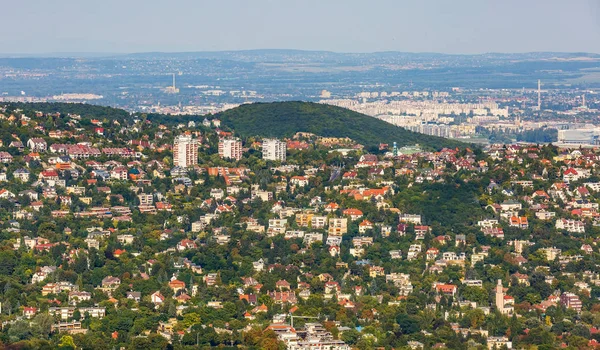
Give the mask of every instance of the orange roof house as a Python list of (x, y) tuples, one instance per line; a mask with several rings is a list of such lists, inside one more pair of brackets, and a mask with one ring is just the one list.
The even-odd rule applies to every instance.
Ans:
[(123, 254), (126, 253), (126, 250), (120, 249), (116, 249), (113, 254), (113, 256), (118, 258), (119, 257)]
[(437, 284), (435, 287), (437, 292), (441, 294), (452, 295), (452, 296), (456, 293), (457, 289), (457, 286), (452, 284)]
[(348, 208), (350, 209), (346, 209), (343, 211), (343, 215), (348, 216), (350, 216), (352, 220), (356, 220), (363, 216), (363, 212), (358, 209), (352, 208)]
[(169, 283), (169, 287), (174, 290), (175, 293), (180, 290), (184, 289), (186, 285), (185, 282), (175, 279), (170, 282)]

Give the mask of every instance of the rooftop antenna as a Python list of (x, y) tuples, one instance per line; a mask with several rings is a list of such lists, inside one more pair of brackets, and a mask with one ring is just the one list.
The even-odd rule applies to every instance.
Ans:
[(175, 94), (179, 93), (179, 89), (176, 88), (176, 82), (175, 73), (172, 73), (172, 86), (169, 86), (163, 90), (167, 93), (174, 94)]
[(538, 110), (541, 110), (541, 82), (538, 78)]

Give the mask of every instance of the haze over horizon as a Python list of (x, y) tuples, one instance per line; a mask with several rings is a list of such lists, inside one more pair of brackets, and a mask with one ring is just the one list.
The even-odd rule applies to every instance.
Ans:
[(240, 1), (203, 1), (179, 0), (168, 3), (163, 2), (135, 0), (124, 2), (105, 0), (102, 4), (72, 0), (45, 1), (44, 0), (5, 3), (4, 12), (16, 14), (4, 17), (4, 27), (11, 28), (10, 35), (0, 37), (0, 54), (40, 55), (62, 53), (115, 53), (226, 51), (261, 49), (288, 49), (341, 52), (379, 52), (383, 51), (448, 53), (455, 54), (538, 52), (579, 52), (600, 53), (600, 2), (592, 0), (525, 2), (514, 0), (493, 3), (470, 0), (451, 2), (436, 0), (430, 2), (381, 0), (367, 5), (357, 0), (327, 1), (278, 2), (273, 0)]

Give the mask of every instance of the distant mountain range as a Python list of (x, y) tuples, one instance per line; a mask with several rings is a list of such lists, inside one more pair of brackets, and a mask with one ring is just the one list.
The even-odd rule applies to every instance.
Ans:
[(392, 51), (370, 52), (341, 52), (310, 50), (284, 49), (255, 49), (253, 50), (209, 51), (175, 52), (159, 52), (120, 53), (98, 52), (60, 52), (38, 53), (0, 53), (0, 57), (5, 58), (104, 58), (127, 59), (159, 59), (163, 58), (180, 59), (188, 59), (201, 58), (245, 60), (252, 61), (258, 58), (286, 58), (301, 57), (319, 60), (326, 60), (336, 58), (347, 58), (351, 59), (364, 58), (383, 58), (388, 57), (417, 59), (446, 58), (468, 58), (503, 59), (516, 59), (520, 60), (533, 59), (563, 59), (583, 57), (587, 58), (600, 59), (600, 54), (580, 52), (536, 52), (514, 53), (499, 53), (495, 52), (475, 54), (452, 54), (432, 52), (408, 52)]

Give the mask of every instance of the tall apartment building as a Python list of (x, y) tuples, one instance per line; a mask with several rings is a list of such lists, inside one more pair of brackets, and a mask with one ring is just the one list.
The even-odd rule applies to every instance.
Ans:
[(287, 146), (286, 142), (275, 139), (264, 139), (262, 145), (262, 158), (266, 160), (281, 161), (286, 161), (286, 152)]
[(144, 206), (145, 205), (153, 205), (153, 195), (151, 194), (147, 194), (141, 193), (143, 194), (139, 194), (138, 197), (140, 201), (140, 205)]
[(571, 308), (579, 312), (581, 311), (582, 307), (582, 303), (577, 295), (573, 293), (565, 292), (560, 297), (560, 303), (567, 308)]
[(342, 235), (347, 233), (348, 222), (348, 218), (330, 218), (329, 221), (329, 225), (328, 234), (331, 235), (336, 235), (334, 236)]
[(189, 135), (181, 135), (175, 138), (173, 149), (173, 162), (175, 166), (185, 167), (189, 167), (198, 164), (198, 140), (194, 139)]
[(240, 139), (234, 138), (228, 138), (219, 140), (218, 148), (218, 152), (220, 157), (222, 158), (240, 160), (242, 157), (242, 143)]

